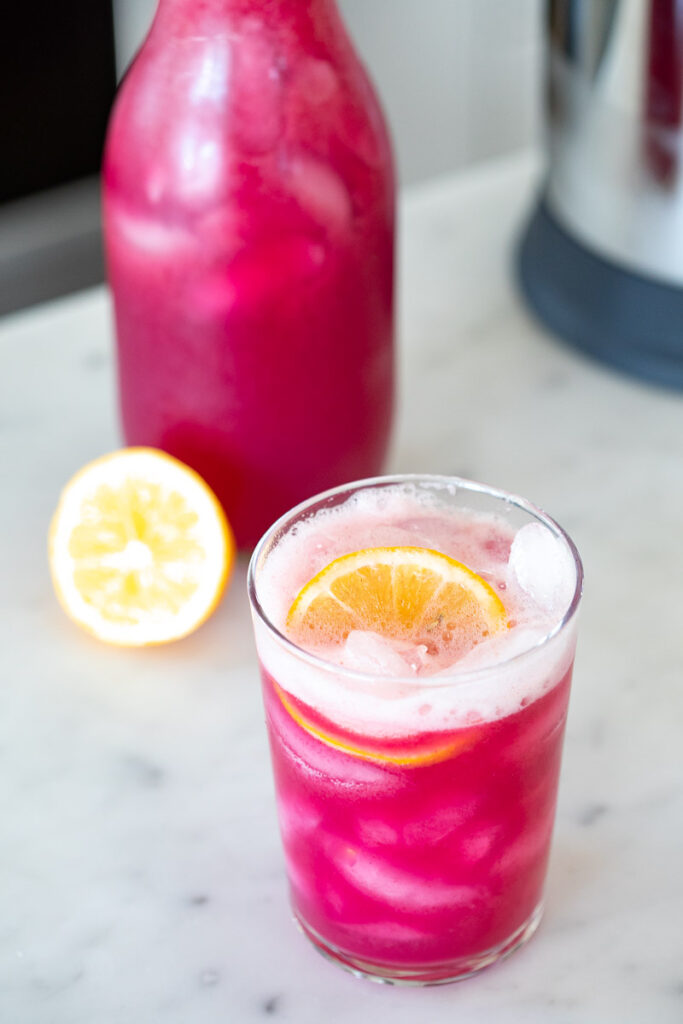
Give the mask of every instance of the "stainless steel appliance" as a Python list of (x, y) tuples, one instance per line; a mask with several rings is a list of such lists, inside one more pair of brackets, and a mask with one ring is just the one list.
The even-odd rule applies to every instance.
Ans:
[(542, 195), (526, 231), (519, 253), (520, 281), (530, 305), (554, 332), (593, 355), (633, 373), (673, 386), (683, 387), (683, 0), (546, 0), (547, 63), (546, 106), (548, 170)]

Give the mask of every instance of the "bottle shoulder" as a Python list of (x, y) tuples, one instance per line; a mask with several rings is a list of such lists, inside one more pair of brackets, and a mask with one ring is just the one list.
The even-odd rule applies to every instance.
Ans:
[(337, 44), (302, 50), (264, 33), (255, 31), (194, 38), (173, 39), (163, 42), (151, 37), (136, 58), (121, 84), (111, 117), (105, 155), (105, 177), (113, 175), (139, 181), (148, 177), (150, 163), (164, 162), (174, 174), (200, 178), (212, 169), (250, 165), (258, 171), (273, 170), (305, 153), (325, 162), (357, 162), (380, 176), (393, 175), (389, 135), (377, 96), (361, 63), (343, 39)]

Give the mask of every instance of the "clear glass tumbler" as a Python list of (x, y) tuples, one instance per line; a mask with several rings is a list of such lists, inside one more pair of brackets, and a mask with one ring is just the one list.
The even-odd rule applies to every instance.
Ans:
[[(272, 526), (253, 553), (248, 584), (261, 671), (282, 838), (294, 912), (303, 931), (321, 952), (356, 974), (391, 983), (441, 983), (467, 976), (514, 950), (533, 934), (539, 921), (554, 818), (582, 583), (581, 559), (568, 535), (546, 514), (521, 498), (462, 479), (427, 476), (400, 476), (363, 481), (326, 492), (298, 506)], [(285, 633), (286, 611), (303, 584), (335, 557), (370, 546), (405, 546), (407, 541), (459, 557), (496, 587), (504, 604), (518, 591), (504, 639), (481, 644), (455, 664), (428, 675), (382, 667), (369, 671), (344, 653), (339, 664), (295, 644)]]

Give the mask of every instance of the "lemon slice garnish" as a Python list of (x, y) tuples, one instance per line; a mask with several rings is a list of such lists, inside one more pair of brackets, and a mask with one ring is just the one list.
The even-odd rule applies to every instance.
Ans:
[(370, 631), (394, 640), (449, 649), (457, 655), (507, 626), (505, 606), (489, 583), (463, 564), (435, 550), (415, 547), (387, 547), (366, 549), (336, 558), (304, 586), (291, 606), (286, 622), (287, 630), (300, 644), (317, 646), (342, 642), (352, 630)]

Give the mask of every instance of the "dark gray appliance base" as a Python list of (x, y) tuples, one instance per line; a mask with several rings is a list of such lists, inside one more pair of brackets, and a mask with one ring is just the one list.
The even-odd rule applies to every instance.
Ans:
[(518, 274), (522, 290), (530, 306), (553, 333), (592, 356), (634, 375), (671, 387), (683, 389), (683, 290), (638, 275), (610, 263), (586, 249), (564, 231), (541, 200), (527, 227), (518, 251)]

